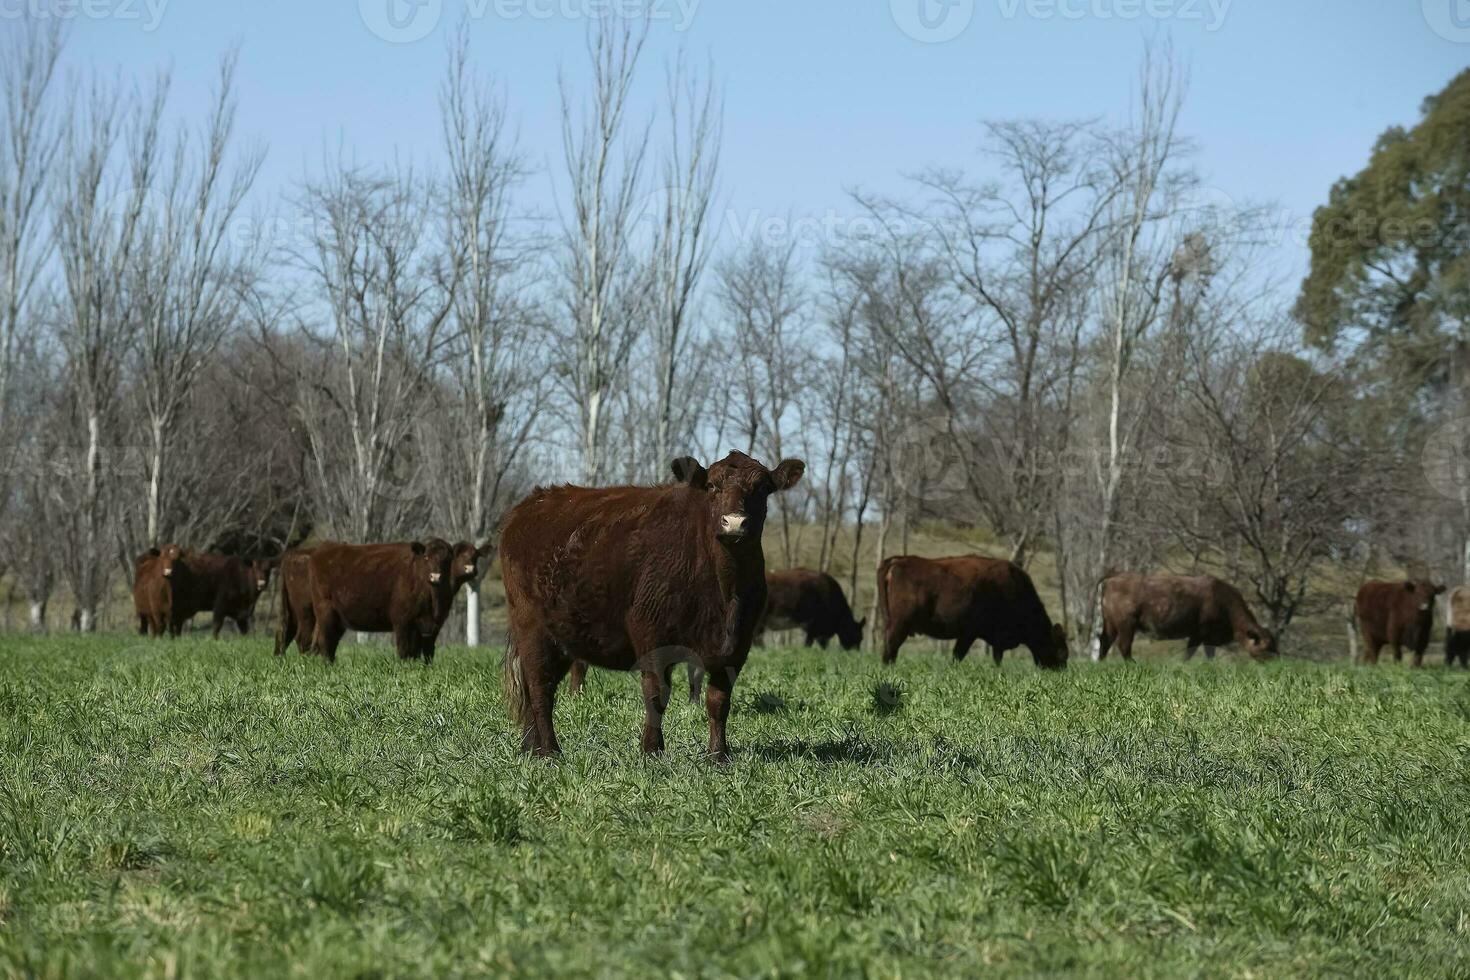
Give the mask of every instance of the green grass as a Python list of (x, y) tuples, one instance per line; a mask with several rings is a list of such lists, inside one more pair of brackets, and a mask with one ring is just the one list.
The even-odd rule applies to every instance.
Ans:
[(668, 757), (646, 761), (636, 751), (641, 709), (633, 677), (594, 672), (586, 692), (558, 707), (562, 762), (527, 761), (516, 753), (499, 693), (498, 654), (445, 649), (433, 669), (398, 665), (382, 647), (348, 647), (335, 670), (301, 658), (271, 659), (266, 639), (140, 645), (135, 638), (6, 638), (0, 646), (0, 974), (19, 976), (419, 976), (494, 973), (585, 976), (1107, 975), (1112, 976), (1470, 976), (1470, 692), (1464, 672), (1237, 661), (1080, 665), (1058, 677), (1015, 658), (999, 671), (977, 656), (961, 666), (916, 648), (885, 673), (870, 655), (758, 651), (740, 683), (730, 732), (736, 761), (721, 769), (702, 762), (703, 712), (677, 699), (667, 718)]

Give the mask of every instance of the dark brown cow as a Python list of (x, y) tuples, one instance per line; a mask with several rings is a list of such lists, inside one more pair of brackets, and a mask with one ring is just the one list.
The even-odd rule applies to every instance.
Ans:
[(312, 548), (296, 548), (289, 551), (282, 557), (280, 565), (281, 599), (281, 620), (276, 636), (274, 655), (283, 655), (294, 640), (302, 654), (312, 653), (315, 628), (315, 616), (312, 598), (309, 558)]
[(1370, 581), (1360, 587), (1355, 601), (1355, 617), (1363, 646), (1361, 657), (1363, 663), (1376, 664), (1382, 647), (1386, 644), (1392, 647), (1395, 661), (1402, 661), (1404, 646), (1412, 649), (1414, 666), (1420, 666), (1432, 632), (1435, 597), (1444, 591), (1444, 587), (1421, 579), (1399, 582)]
[(473, 543), (461, 541), (453, 546), (451, 565), (451, 588), (448, 602), (441, 609), (437, 619), (437, 627), (432, 635), (421, 636), (417, 655), (427, 663), (432, 663), (438, 634), (452, 610), (454, 601), (461, 588), (480, 577), (480, 562), (492, 551), (489, 544), (477, 548)]
[(1101, 587), (1102, 623), (1099, 659), (1105, 658), (1114, 643), (1125, 660), (1131, 660), (1134, 637), (1140, 632), (1158, 639), (1186, 641), (1185, 659), (1191, 658), (1202, 645), (1207, 658), (1213, 658), (1217, 647), (1236, 643), (1255, 659), (1265, 659), (1277, 655), (1276, 637), (1258, 623), (1238, 589), (1212, 576), (1120, 574), (1105, 579)]
[(1470, 667), (1470, 587), (1460, 586), (1450, 591), (1448, 603), (1445, 646), (1446, 650), (1446, 666), (1452, 666), (1458, 661), (1461, 666)]
[(787, 459), (771, 470), (741, 452), (733, 452), (707, 469), (688, 457), (673, 462), (676, 484), (654, 487), (539, 489), (510, 512), (501, 539), (502, 573), (507, 595), (510, 643), (505, 658), (505, 680), (510, 706), (523, 731), (522, 749), (543, 756), (560, 753), (553, 725), (555, 690), (575, 660), (619, 671), (641, 670), (645, 710), (642, 747), (647, 754), (663, 751), (662, 720), (669, 694), (669, 675), (676, 662), (692, 658), (710, 676), (706, 698), (711, 758), (728, 759), (726, 726), (733, 684), (745, 662), (767, 595), (761, 539), (770, 495), (796, 485), (805, 469), (801, 460)]
[(167, 631), (169, 618), (169, 593), (158, 560), (163, 552), (158, 548), (151, 548), (136, 557), (134, 565), (135, 571), (133, 594), (138, 624), (138, 634), (159, 637)]
[(202, 612), (211, 613), (213, 637), (218, 637), (226, 620), (233, 620), (242, 634), (248, 634), (256, 603), (268, 585), (273, 563), (265, 558), (247, 561), (235, 556), (183, 551), (178, 545), (168, 545), (150, 564), (165, 583), (168, 632), (176, 638), (191, 618)]
[(452, 546), (436, 537), (425, 542), (352, 545), (335, 543), (315, 545), (307, 559), (315, 624), (312, 648), (334, 663), (338, 644), (347, 630), (393, 633), (398, 658), (411, 659), (421, 654), (424, 639), (435, 637), (452, 600)]
[(767, 573), (767, 606), (761, 629), (783, 630), (800, 628), (805, 632), (805, 646), (819, 644), (824, 650), (835, 635), (845, 650), (854, 650), (861, 646), (866, 620), (855, 620), (847, 599), (839, 583), (828, 573), (800, 568)]
[(893, 664), (904, 641), (915, 634), (956, 641), (952, 656), (961, 661), (978, 638), (991, 646), (997, 666), (1006, 651), (1025, 644), (1039, 667), (1058, 669), (1067, 666), (1066, 634), (1059, 624), (1053, 624), (1028, 574), (1013, 562), (976, 555), (931, 559), (914, 556), (895, 556), (885, 559), (878, 568), (877, 586), (885, 627), (884, 664)]

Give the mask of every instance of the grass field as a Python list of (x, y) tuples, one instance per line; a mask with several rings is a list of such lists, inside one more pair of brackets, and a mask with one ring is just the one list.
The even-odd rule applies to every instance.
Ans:
[(738, 687), (729, 767), (702, 762), (703, 712), (677, 701), (667, 718), (668, 757), (646, 761), (636, 752), (641, 705), (631, 676), (594, 673), (585, 693), (558, 706), (562, 762), (527, 761), (516, 753), (499, 691), (498, 654), (445, 649), (433, 669), (396, 664), (381, 647), (348, 647), (335, 670), (299, 657), (272, 660), (265, 638), (139, 645), (134, 637), (3, 639), (0, 650), (0, 973), (18, 976), (414, 976), (501, 973), (601, 976), (1107, 975), (1120, 976), (1470, 976), (1470, 687), (1465, 672), (1234, 661), (1079, 665), (1062, 675), (1043, 674), (1018, 657), (999, 670), (977, 657), (959, 666), (916, 647), (885, 674), (872, 656), (757, 650)]

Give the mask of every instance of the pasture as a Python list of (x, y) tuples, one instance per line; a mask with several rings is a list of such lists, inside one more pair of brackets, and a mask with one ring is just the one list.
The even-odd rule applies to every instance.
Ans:
[(502, 706), (498, 652), (444, 649), (433, 668), (399, 665), (381, 646), (345, 646), (336, 669), (294, 655), (275, 661), (264, 637), (148, 643), (127, 636), (5, 638), (0, 664), (0, 974), (20, 976), (424, 976), (496, 973), (579, 976), (915, 976), (930, 975), (1467, 976), (1470, 968), (1470, 675), (1440, 667), (1359, 669), (1322, 663), (1158, 660), (1042, 673), (1015, 655), (999, 670), (977, 654), (960, 666), (918, 644), (885, 672), (874, 655), (757, 649), (736, 690), (730, 766), (703, 762), (704, 715), (677, 696), (666, 721), (669, 755), (646, 761), (636, 747), (642, 709), (633, 676), (593, 672), (584, 693), (557, 706), (563, 761), (522, 758)]

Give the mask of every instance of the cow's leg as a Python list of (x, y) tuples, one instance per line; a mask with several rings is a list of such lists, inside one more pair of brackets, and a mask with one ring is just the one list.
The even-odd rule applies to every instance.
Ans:
[(1413, 650), (1412, 665), (1417, 668), (1422, 667), (1425, 648), (1423, 644), (1417, 644)]
[(291, 611), (289, 602), (283, 602), (281, 621), (275, 636), (274, 655), (278, 657), (283, 655), (296, 636), (297, 624)]
[(248, 635), (251, 627), (251, 618), (247, 615), (245, 616), (235, 617), (235, 622), (241, 635)]
[(669, 687), (666, 677), (654, 671), (643, 671), (641, 675), (642, 689), (645, 707), (645, 718), (642, 736), (642, 749), (645, 754), (661, 754), (665, 748), (662, 724), (669, 697)]
[(692, 660), (686, 663), (686, 667), (689, 701), (695, 704), (699, 704), (705, 673), (704, 668)]
[(957, 663), (963, 661), (968, 654), (975, 640), (975, 637), (962, 635), (956, 641), (952, 653), (953, 660)]
[(882, 657), (882, 663), (890, 665), (895, 662), (899, 649), (910, 634), (906, 624), (894, 624), (890, 623), (886, 631), (884, 651)]
[(568, 683), (568, 693), (572, 695), (579, 693), (584, 683), (588, 668), (587, 663), (580, 661), (573, 661), (569, 670)]
[(562, 753), (554, 732), (553, 714), (556, 691), (563, 678), (574, 665), (548, 638), (539, 643), (521, 648), (520, 655), (526, 690), (526, 722), (523, 733), (522, 749), (540, 757), (558, 756)]
[(215, 610), (212, 615), (212, 634), (214, 639), (218, 639), (220, 635), (225, 619), (225, 614), (219, 610)]
[(316, 617), (316, 627), (313, 640), (313, 647), (321, 653), (329, 663), (335, 663), (337, 647), (345, 632), (345, 626), (335, 612), (328, 610), (319, 610)]
[(1187, 661), (1191, 660), (1195, 655), (1198, 649), (1198, 645), (1195, 640), (1190, 639), (1187, 644), (1184, 659)]
[(138, 627), (137, 631), (139, 636), (143, 636), (147, 633), (149, 625), (148, 617), (145, 614), (139, 613), (137, 617), (138, 621)]
[(809, 648), (816, 644), (816, 639), (811, 632), (805, 632), (804, 647)]
[(1104, 628), (1100, 633), (1099, 638), (1099, 661), (1104, 660), (1109, 652), (1116, 638)]
[(432, 665), (436, 652), (436, 637), (428, 636), (420, 637), (419, 655), (426, 665)]
[(729, 762), (729, 749), (726, 734), (726, 725), (730, 710), (734, 683), (738, 672), (737, 668), (726, 666), (709, 671), (706, 695), (706, 707), (709, 724), (709, 756), (714, 762)]
[(393, 633), (396, 656), (401, 661), (414, 659), (418, 656), (419, 640), (419, 635), (413, 624), (395, 626)]
[(1204, 653), (1207, 660), (1212, 660), (1216, 657), (1217, 647), (1205, 643), (1204, 648)]
[(1120, 626), (1116, 640), (1118, 649), (1125, 661), (1132, 662), (1132, 646), (1134, 638), (1134, 626), (1130, 621)]
[(1395, 663), (1401, 663), (1403, 658), (1403, 652), (1401, 643), (1396, 639), (1392, 642), (1392, 647)]

